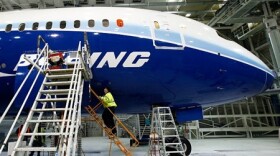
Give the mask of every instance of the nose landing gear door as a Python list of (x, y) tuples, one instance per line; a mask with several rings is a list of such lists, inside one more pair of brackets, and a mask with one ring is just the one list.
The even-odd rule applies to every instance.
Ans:
[(183, 36), (179, 31), (175, 31), (170, 29), (170, 25), (166, 22), (159, 23), (158, 21), (153, 21), (152, 25), (151, 26), (151, 31), (153, 42), (153, 46), (157, 49), (161, 49), (180, 50), (184, 50), (184, 40)]

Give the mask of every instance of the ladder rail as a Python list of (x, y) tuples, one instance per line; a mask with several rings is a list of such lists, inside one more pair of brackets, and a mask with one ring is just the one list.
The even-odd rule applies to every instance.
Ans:
[[(70, 153), (70, 149), (72, 144), (73, 138), (73, 134), (72, 136), (74, 129), (76, 123), (77, 125), (76, 118), (76, 112), (73, 112), (71, 121), (73, 122), (73, 120), (75, 124), (71, 123), (70, 132), (69, 138), (68, 139), (68, 143), (66, 155), (69, 155)], [(76, 110), (79, 104), (78, 102), (79, 100), (78, 98), (79, 94), (75, 94), (75, 100), (74, 109), (72, 110)], [(82, 74), (80, 70), (79, 72), (79, 76), (77, 88), (78, 88), (78, 92), (79, 92), (81, 88), (80, 86), (81, 80), (81, 76)]]
[[(113, 116), (122, 127), (124, 128), (127, 133), (128, 131), (128, 133), (133, 140), (135, 140), (135, 141), (136, 144), (134, 145), (138, 146), (139, 145), (139, 141), (138, 140), (127, 128), (121, 121), (122, 120), (118, 119), (118, 117), (109, 109), (108, 109)], [(90, 89), (93, 94), (94, 92), (94, 94), (97, 98), (101, 100), (102, 101), (100, 101), (103, 105), (104, 103), (94, 91), (91, 87)]]
[[(74, 94), (71, 94), (71, 89), (75, 89), (74, 82), (76, 82), (79, 69), (79, 67), (80, 59), (78, 62), (76, 59), (74, 66), (73, 75), (71, 79), (71, 83), (70, 84), (68, 96), (66, 104), (66, 108), (69, 108), (69, 102), (71, 108), (73, 107), (74, 99)], [(67, 116), (67, 120), (68, 120), (66, 124), (67, 124), (66, 127), (65, 126), (65, 122), (62, 123), (62, 127), (60, 131), (62, 134), (64, 129), (65, 128), (66, 131), (64, 131), (68, 134), (69, 131), (70, 119), (72, 115), (73, 109), (72, 111), (68, 111), (68, 109), (66, 109), (63, 117), (63, 121), (65, 121)], [(63, 144), (61, 152), (63, 153), (60, 155), (64, 155), (66, 148), (67, 145), (65, 144), (68, 139), (65, 137), (60, 139), (60, 145)], [(80, 54), (78, 54), (81, 49), (81, 42), (79, 42), (78, 50), (76, 56), (77, 59), (79, 55)], [(72, 99), (71, 101), (70, 103), (70, 99)]]
[[(35, 137), (36, 136), (32, 135), (28, 145), (29, 146), (31, 147), (33, 143)], [(38, 132), (39, 123), (36, 123), (34, 128), (33, 133), (36, 132), (34, 133)], [(37, 120), (39, 120), (39, 122), (42, 118), (43, 114), (43, 112), (41, 112), (40, 111), (39, 116)], [(45, 101), (42, 105), (42, 109), (44, 109), (46, 107), (47, 103)], [(37, 107), (38, 103), (37, 101), (37, 105), (36, 103), (32, 109)], [(33, 116), (34, 112), (32, 111), (33, 114), (29, 113)], [(23, 131), (24, 133), (27, 131)], [(29, 127), (27, 126), (26, 126), (27, 128)]]
[[(0, 119), (0, 124), (1, 124), (3, 120), (6, 116), (11, 107), (18, 95), (22, 88), (25, 84), (30, 75), (35, 67), (36, 66), (32, 66), (30, 70), (24, 79), (17, 91), (8, 105), (5, 110)], [(46, 44), (44, 48), (42, 50), (38, 57), (35, 61), (35, 63), (36, 65), (39, 61), (43, 53), (43, 50), (44, 52), (47, 48), (48, 50), (48, 44)], [(0, 153), (1, 155), (1, 151)]]
[[(120, 119), (118, 119), (118, 117), (109, 109), (108, 109), (113, 116), (117, 121), (118, 124), (121, 125), (121, 126), (129, 135), (134, 141), (134, 145), (132, 146), (131, 147), (129, 150), (132, 150), (132, 148), (137, 147), (139, 145), (139, 141), (138, 140), (134, 135), (133, 133), (128, 130), (126, 126), (122, 123)], [(103, 104), (104, 106), (104, 103), (99, 97), (94, 90), (90, 87), (90, 90), (100, 102), (100, 104)], [(117, 145), (118, 146), (122, 149), (124, 148), (120, 146), (123, 146), (121, 145), (118, 142)], [(100, 124), (99, 124), (102, 128), (103, 124), (102, 120)], [(114, 128), (116, 128), (115, 126)]]
[(75, 154), (76, 152), (76, 148), (74, 147), (77, 147), (77, 142), (78, 138), (79, 128), (81, 124), (81, 110), (82, 98), (81, 98), (83, 94), (84, 81), (82, 81), (81, 87), (81, 91), (78, 93), (80, 93), (79, 96), (80, 97), (79, 100), (79, 105), (78, 105), (79, 107), (77, 113), (77, 118), (76, 125), (75, 130), (76, 128), (74, 139), (75, 141), (73, 145), (73, 152), (71, 152)]
[[(77, 58), (73, 62), (73, 69), (66, 70), (62, 69), (54, 70), (49, 70), (48, 58), (49, 60), (48, 44), (39, 35), (38, 40), (38, 54), (40, 50), (40, 41), (43, 40), (46, 44), (40, 53), (40, 54), (34, 64), (30, 59), (26, 58), (26, 60), (32, 64), (32, 69), (37, 68), (38, 72), (32, 84), (24, 102), (21, 107), (21, 110), (18, 114), (18, 118), (21, 113), (24, 106), (30, 94), (38, 80), (37, 80), (41, 72), (45, 75), (38, 93), (24, 124), (18, 140), (11, 156), (18, 154), (18, 152), (38, 151), (43, 151), (58, 152), (59, 155), (67, 155), (65, 156), (75, 155), (79, 128), (81, 124), (81, 108), (83, 89), (85, 80), (89, 80), (88, 75), (90, 73), (88, 68), (89, 58), (87, 47), (82, 47), (81, 41), (79, 42), (78, 49), (74, 55)], [(59, 138), (57, 146), (52, 145), (49, 147), (36, 148), (32, 147), (34, 140), (36, 136), (43, 136), (47, 134), (38, 131), (40, 123), (50, 122), (59, 126), (54, 126), (53, 133), (47, 133), (52, 136), (58, 136)], [(19, 147), (26, 135), (31, 137), (28, 147)], [(42, 120), (43, 114), (51, 111), (54, 117), (49, 120)], [(62, 119), (56, 121), (56, 111), (64, 113)], [(33, 125), (35, 122), (34, 130), (27, 133), (26, 131), (31, 124)], [(42, 58), (42, 54), (44, 59), (44, 64), (41, 66), (37, 65), (38, 61)], [(67, 87), (62, 94), (58, 87), (55, 86), (62, 86)], [(65, 74), (63, 73), (71, 71), (73, 74), (66, 76), (61, 76)], [(61, 108), (60, 103), (56, 108), (56, 102), (61, 102), (63, 108)], [(17, 117), (13, 124), (15, 124), (18, 119)], [(50, 105), (51, 109), (48, 109)], [(14, 128), (14, 126), (10, 130)]]
[[(176, 125), (173, 118), (172, 113), (169, 107), (154, 107), (152, 113), (151, 134), (155, 133), (159, 135), (158, 140), (158, 142), (155, 142), (151, 137), (149, 145), (150, 145), (149, 152), (151, 156), (156, 155), (156, 151), (154, 151), (154, 148), (157, 148), (158, 154), (161, 155), (167, 155), (171, 153), (177, 153), (182, 155), (185, 156), (185, 153)], [(167, 147), (174, 148), (175, 151), (167, 151), (166, 149)], [(168, 133), (166, 134), (169, 131), (176, 134), (169, 135)], [(170, 138), (171, 139), (173, 140), (171, 142)]]
[[(2, 146), (0, 150), (0, 153), (2, 153), (3, 149), (5, 146), (11, 134), (13, 129), (14, 129), (15, 125), (19, 118), (22, 112), (23, 108), (24, 108), (29, 97), (38, 79), (40, 74), (41, 74), (40, 71), (38, 71), (36, 76), (26, 96), (17, 114), (15, 119), (12, 124), (6, 137)], [(23, 130), (25, 130), (24, 133), (25, 132), (27, 128), (23, 126), (23, 128), (21, 132), (23, 132)], [(40, 57), (37, 57), (39, 58), (35, 61), (38, 61)], [(19, 146), (18, 145), (17, 143), (15, 147)], [(21, 138), (21, 134), (19, 138), (20, 140)], [(34, 66), (33, 64), (33, 68), (34, 70)], [(32, 67), (31, 70), (29, 71), (32, 71)], [(46, 79), (42, 80), (45, 81), (45, 80)], [(41, 67), (42, 68), (44, 65)]]
[[(29, 97), (30, 93), (31, 93), (32, 89), (30, 89), (28, 92), (26, 97), (20, 109), (18, 114), (17, 115), (13, 123), (13, 125), (12, 130), (14, 127), (14, 126), (18, 119), (22, 111), (22, 110), (25, 106), (26, 102)], [(18, 139), (19, 140), (21, 141), (22, 139), (22, 133), (25, 133), (26, 132), (28, 127), (26, 122), (23, 127), (20, 135)], [(35, 83), (36, 83), (38, 78), (40, 74), (40, 73), (39, 71), (35, 79), (32, 84), (31, 88), (32, 88), (34, 87)], [(27, 121), (31, 118), (31, 114), (29, 113), (27, 118), (26, 121)], [(19, 145), (19, 141), (18, 141), (15, 146), (16, 149)], [(40, 92), (38, 92), (36, 99), (40, 96)], [(46, 77), (43, 81), (43, 82), (46, 81)], [(13, 155), (15, 154), (14, 151), (15, 152), (14, 150), (12, 156)], [(37, 101), (34, 101), (34, 103), (37, 103)], [(41, 91), (42, 87), (42, 85), (40, 88)], [(33, 105), (32, 108), (30, 109), (33, 109)]]

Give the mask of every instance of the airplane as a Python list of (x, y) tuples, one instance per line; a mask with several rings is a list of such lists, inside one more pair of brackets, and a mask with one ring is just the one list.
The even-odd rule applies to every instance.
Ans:
[[(90, 85), (101, 93), (104, 86), (110, 87), (118, 105), (116, 113), (144, 113), (151, 112), (152, 106), (168, 106), (175, 112), (177, 121), (182, 122), (201, 119), (203, 115), (202, 108), (232, 102), (261, 93), (271, 86), (276, 76), (275, 72), (268, 67), (258, 58), (249, 51), (238, 44), (220, 36), (215, 29), (199, 22), (185, 17), (156, 11), (129, 8), (99, 7), (86, 7), (84, 8), (67, 8), (2, 12), (0, 14), (0, 95), (2, 112), (9, 102), (27, 73), (29, 64), (22, 56), (23, 54), (36, 55), (36, 45), (38, 36), (42, 36), (50, 46), (52, 50), (65, 52), (77, 49), (78, 42), (84, 40), (84, 33), (86, 33), (89, 42), (91, 54), (90, 65), (93, 75)], [(21, 103), (17, 103), (15, 107), (20, 107)], [(85, 95), (85, 99), (89, 98)]]

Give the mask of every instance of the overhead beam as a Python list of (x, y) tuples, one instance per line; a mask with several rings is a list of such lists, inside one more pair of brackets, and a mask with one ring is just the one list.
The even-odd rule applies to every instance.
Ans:
[(12, 6), (13, 5), (11, 5), (9, 0), (2, 0), (2, 2), (5, 7), (6, 8), (8, 9), (6, 10), (14, 10)]
[(30, 6), (30, 2), (29, 4), (28, 0), (19, 0), (19, 4), (22, 9), (26, 9), (31, 8)]
[(189, 11), (165, 11), (166, 13), (179, 14), (185, 14), (189, 13), (202, 14), (208, 13), (212, 13), (216, 12), (213, 10), (191, 10)]
[(253, 17), (252, 16), (248, 17), (244, 17), (236, 18), (232, 18), (229, 23), (226, 24), (242, 23), (259, 23), (263, 21), (264, 16), (256, 16), (258, 17), (254, 16)]
[(186, 6), (190, 6), (203, 5), (207, 5), (222, 4), (225, 2), (223, 1), (203, 1), (187, 2), (164, 2), (166, 1), (162, 2), (151, 2), (149, 1), (145, 3), (136, 3), (120, 4), (115, 4), (112, 6), (117, 7), (137, 7), (154, 6), (179, 6), (177, 5), (182, 6), (180, 5)]
[(65, 7), (64, 6), (64, 4), (62, 0), (54, 0), (54, 7), (59, 8)]
[(257, 0), (238, 0), (234, 1), (228, 1), (220, 10), (220, 12), (217, 12), (217, 13), (213, 19), (207, 24), (210, 26), (214, 26), (216, 23), (229, 24), (233, 23), (234, 18), (244, 18), (244, 15), (257, 5), (261, 3), (263, 1)]
[(41, 9), (42, 9), (46, 8), (46, 4), (45, 4), (44, 0), (38, 0), (37, 5), (38, 3), (38, 8)]

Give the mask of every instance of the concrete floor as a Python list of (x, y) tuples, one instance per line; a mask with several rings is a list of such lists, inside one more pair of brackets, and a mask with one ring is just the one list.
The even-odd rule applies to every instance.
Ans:
[[(191, 140), (192, 147), (192, 151), (191, 156), (280, 156), (280, 142), (278, 138), (272, 138), (250, 139), (241, 138), (235, 139), (213, 139), (195, 140)], [(100, 137), (96, 138), (83, 138), (83, 149), (86, 156), (109, 156), (108, 150), (110, 147), (110, 143), (108, 139), (104, 137)], [(147, 156), (148, 146), (140, 146), (135, 149), (133, 153), (134, 156)], [(123, 155), (115, 145), (113, 145), (112, 156), (118, 156)], [(129, 146), (129, 139), (121, 139), (128, 148)]]
[[(280, 156), (280, 139), (276, 138), (247, 139), (243, 138), (234, 139), (230, 138), (231, 139), (213, 139), (195, 140), (191, 140), (192, 148), (192, 152), (191, 156)], [(83, 139), (82, 145), (85, 156), (109, 156), (110, 140), (106, 137), (88, 137)], [(133, 156), (148, 156), (147, 152), (148, 150), (148, 146), (141, 146), (134, 149)], [(112, 147), (112, 151), (111, 156), (119, 156), (123, 155), (121, 151), (113, 144)], [(129, 139), (125, 138), (121, 138), (121, 140), (126, 147), (129, 147)], [(7, 152), (1, 154), (1, 156), (7, 156)], [(40, 156), (49, 156), (45, 153)], [(36, 154), (33, 155), (36, 156)]]

